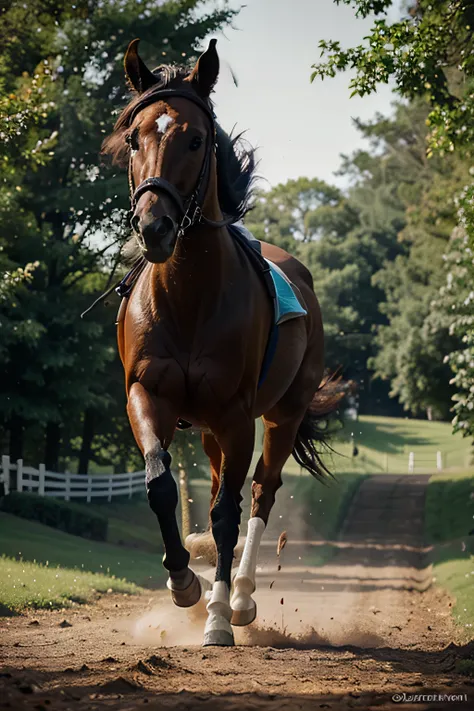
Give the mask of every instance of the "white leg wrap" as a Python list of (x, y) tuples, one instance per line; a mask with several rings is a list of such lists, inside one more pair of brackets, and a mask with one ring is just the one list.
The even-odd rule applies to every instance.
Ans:
[(204, 645), (232, 646), (234, 642), (232, 628), (230, 622), (232, 611), (229, 602), (230, 592), (227, 584), (223, 581), (218, 581), (213, 584), (212, 591), (209, 596), (209, 601), (207, 605), (208, 616), (205, 627), (204, 634)]
[(231, 602), (231, 606), (233, 611), (232, 624), (237, 625), (246, 625), (251, 623), (255, 619), (256, 613), (256, 606), (251, 596), (255, 589), (255, 581), (257, 561), (259, 548), (262, 536), (265, 529), (265, 523), (261, 518), (253, 517), (248, 521), (248, 531), (244, 549), (238, 571), (234, 581), (234, 588)]

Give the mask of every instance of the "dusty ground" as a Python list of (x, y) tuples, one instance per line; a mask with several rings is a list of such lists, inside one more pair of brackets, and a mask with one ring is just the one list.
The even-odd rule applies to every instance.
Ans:
[[(174, 608), (164, 592), (141, 597), (106, 595), (95, 604), (64, 611), (37, 613), (1, 620), (1, 651), (5, 663), (0, 678), (0, 709), (72, 710), (76, 711), (111, 709), (130, 711), (140, 708), (208, 711), (326, 709), (416, 709), (474, 708), (474, 682), (456, 673), (455, 666), (460, 657), (473, 656), (472, 646), (456, 646), (450, 614), (451, 599), (431, 585), (428, 551), (421, 546), (422, 519), (425, 477), (379, 476), (365, 480), (352, 507), (334, 560), (322, 568), (308, 568), (298, 563), (303, 543), (291, 540), (283, 553), (279, 572), (274, 544), (269, 542), (263, 549), (256, 597), (260, 612), (256, 622), (246, 630), (236, 629), (237, 648), (201, 648), (204, 619), (203, 607), (190, 613)], [(424, 699), (413, 699), (415, 694), (424, 695)]]

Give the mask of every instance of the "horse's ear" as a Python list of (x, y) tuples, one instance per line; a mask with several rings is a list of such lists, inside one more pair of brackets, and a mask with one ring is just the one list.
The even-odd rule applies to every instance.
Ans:
[(127, 78), (132, 86), (138, 93), (142, 93), (155, 84), (157, 80), (153, 73), (147, 67), (138, 54), (139, 39), (134, 39), (129, 45), (124, 58), (124, 67)]
[(217, 80), (219, 72), (219, 58), (216, 49), (217, 39), (212, 39), (207, 50), (201, 55), (189, 77), (189, 79), (201, 97), (208, 98)]

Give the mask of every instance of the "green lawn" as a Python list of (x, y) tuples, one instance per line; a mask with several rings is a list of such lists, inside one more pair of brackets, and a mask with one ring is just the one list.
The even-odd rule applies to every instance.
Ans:
[(140, 588), (132, 583), (106, 575), (86, 572), (17, 560), (3, 556), (0, 559), (0, 615), (18, 612), (26, 608), (46, 608), (51, 609), (65, 607), (73, 603), (83, 603), (92, 600), (97, 593), (116, 592), (129, 593), (133, 594), (139, 592)]
[[(0, 552), (3, 556), (0, 567), (0, 604), (16, 607), (27, 603), (34, 604), (55, 604), (65, 596), (71, 599), (85, 599), (94, 594), (94, 590), (112, 589), (133, 592), (137, 585), (154, 588), (162, 585), (166, 577), (161, 562), (161, 555), (80, 538), (37, 523), (0, 512)], [(33, 564), (21, 568), (23, 562)], [(5, 572), (9, 567), (13, 567), (9, 574)]]
[(159, 528), (155, 514), (151, 510), (144, 492), (143, 496), (135, 496), (131, 499), (126, 498), (116, 499), (111, 502), (84, 504), (85, 508), (95, 511), (108, 517), (108, 534), (107, 541), (113, 544), (136, 548), (149, 552), (162, 553), (163, 550)]
[[(344, 437), (332, 445), (339, 454), (332, 457), (333, 472), (355, 471), (375, 473), (379, 472), (400, 473), (407, 473), (409, 452), (413, 451), (415, 455), (415, 472), (436, 471), (436, 452), (441, 450), (443, 461), (443, 468), (465, 468), (469, 466), (470, 450), (470, 442), (459, 434), (453, 436), (451, 423), (410, 419), (363, 416), (357, 422), (347, 423), (344, 430)], [(351, 459), (351, 434), (360, 452), (356, 458)]]
[(467, 557), (459, 558), (437, 562), (434, 567), (434, 578), (437, 584), (448, 590), (455, 597), (455, 603), (452, 609), (452, 613), (456, 624), (464, 629), (466, 638), (472, 639), (474, 631), (474, 596), (473, 592), (474, 584), (474, 555), (468, 555)]
[(450, 542), (467, 536), (474, 527), (474, 473), (472, 472), (441, 473), (432, 476), (429, 482), (425, 505), (425, 533), (429, 542), (436, 543)]
[(474, 473), (468, 472), (448, 473), (431, 476), (428, 488), (425, 506), (425, 534), (427, 542), (435, 544), (433, 551), (433, 575), (437, 584), (448, 590), (456, 598), (452, 613), (457, 624), (463, 628), (467, 637), (472, 638), (474, 625), (474, 536), (468, 534), (474, 528)]
[[(361, 416), (357, 422), (347, 422), (340, 438), (331, 443), (337, 454), (327, 457), (327, 462), (332, 472), (393, 473), (407, 473), (409, 452), (413, 451), (415, 455), (415, 471), (436, 471), (436, 451), (441, 451), (443, 459), (443, 468), (467, 468), (470, 464), (470, 442), (459, 434), (453, 436), (451, 423), (445, 422), (431, 422), (423, 420), (369, 416)], [(291, 473), (299, 473), (299, 467), (291, 457), (285, 466), (285, 470)], [(358, 456), (352, 460), (352, 435), (359, 450)], [(257, 449), (260, 454), (262, 430), (260, 423), (257, 432)]]

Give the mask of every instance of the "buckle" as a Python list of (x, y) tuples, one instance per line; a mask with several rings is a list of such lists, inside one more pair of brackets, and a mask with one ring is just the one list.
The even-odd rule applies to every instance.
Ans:
[(202, 210), (200, 206), (196, 205), (191, 221), (191, 224), (193, 224), (201, 222), (202, 218)]
[(181, 237), (185, 232), (192, 224), (192, 221), (187, 212), (183, 217), (180, 225), (178, 231), (178, 237)]

